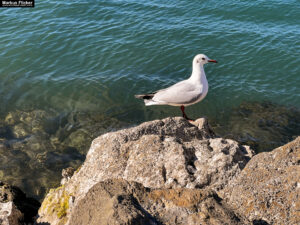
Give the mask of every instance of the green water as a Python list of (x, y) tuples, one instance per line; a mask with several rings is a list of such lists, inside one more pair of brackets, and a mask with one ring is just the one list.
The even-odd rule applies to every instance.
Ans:
[[(299, 134), (300, 82), (300, 1), (285, 0), (259, 1), (102, 1), (78, 1), (66, 2), (45, 0), (37, 2), (34, 9), (0, 9), (0, 178), (19, 185), (31, 195), (42, 197), (48, 187), (57, 185), (61, 169), (68, 166), (78, 167), (83, 160), (89, 144), (82, 144), (84, 138), (90, 141), (95, 135), (114, 129), (134, 125), (144, 121), (172, 116), (181, 116), (180, 111), (177, 107), (163, 106), (145, 107), (142, 101), (133, 98), (134, 94), (154, 91), (168, 86), (190, 76), (193, 56), (202, 52), (220, 63), (205, 67), (209, 85), (208, 96), (201, 102), (187, 108), (186, 112), (191, 118), (208, 117), (216, 131), (222, 135), (228, 135), (252, 145), (258, 151), (267, 151), (290, 140)], [(76, 133), (77, 144), (67, 141), (73, 133)], [(16, 117), (13, 123), (5, 120), (10, 114)], [(26, 123), (20, 119), (25, 112), (29, 115)], [(258, 120), (265, 121), (255, 126), (250, 126)], [(73, 119), (83, 114), (87, 116), (81, 116), (79, 122)], [(42, 121), (35, 127), (36, 120)]]

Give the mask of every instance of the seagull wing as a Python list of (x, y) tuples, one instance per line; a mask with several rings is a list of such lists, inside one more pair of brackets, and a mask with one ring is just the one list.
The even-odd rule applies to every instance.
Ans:
[(160, 90), (155, 93), (152, 99), (154, 101), (159, 103), (163, 103), (173, 105), (186, 105), (191, 104), (195, 102), (201, 97), (202, 93), (202, 85), (196, 85), (191, 82), (188, 80), (184, 80), (169, 87), (165, 89)]

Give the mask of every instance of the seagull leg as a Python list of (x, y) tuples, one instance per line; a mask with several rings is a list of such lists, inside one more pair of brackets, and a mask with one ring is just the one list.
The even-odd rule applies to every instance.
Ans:
[(183, 118), (184, 118), (190, 121), (195, 121), (192, 119), (188, 118), (184, 111), (185, 108), (182, 104), (181, 109)]

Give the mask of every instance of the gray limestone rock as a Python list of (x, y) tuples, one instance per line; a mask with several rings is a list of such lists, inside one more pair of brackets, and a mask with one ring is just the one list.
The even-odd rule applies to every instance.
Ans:
[(255, 224), (259, 222), (266, 224), (285, 224), (289, 225), (300, 224), (300, 136), (297, 139), (289, 143), (270, 152), (260, 153), (253, 157), (236, 179), (229, 183), (229, 185), (224, 189), (222, 191), (221, 197), (225, 199), (236, 211), (242, 214)]
[[(62, 221), (67, 222), (73, 210), (91, 189), (95, 185), (102, 181), (113, 178), (118, 179), (123, 179), (140, 183), (145, 187), (153, 189), (204, 188), (218, 191), (224, 188), (245, 166), (253, 154), (249, 147), (241, 146), (237, 142), (228, 139), (216, 138), (214, 134), (209, 127), (206, 119), (199, 119), (192, 124), (182, 118), (169, 118), (147, 122), (135, 127), (105, 134), (95, 139), (91, 146), (84, 163), (78, 171), (62, 186), (55, 190), (52, 190), (46, 197), (39, 211), (39, 222), (49, 222), (54, 225), (58, 224)], [(136, 215), (142, 215), (141, 212), (136, 211)]]
[(95, 139), (92, 144), (85, 161), (79, 172), (70, 180), (70, 184), (74, 182), (78, 188), (79, 192), (85, 192), (96, 182), (111, 178), (122, 178), (129, 181), (135, 181), (141, 183), (146, 187), (157, 188), (173, 188), (186, 187), (190, 188), (199, 187), (211, 187), (217, 190), (223, 188), (245, 165), (253, 154), (250, 149), (240, 145), (236, 142), (228, 139), (216, 138), (209, 136), (207, 130), (203, 131), (203, 126), (201, 129), (182, 118), (167, 118), (167, 119), (148, 122), (142, 124), (136, 127), (115, 132), (105, 134)]
[(168, 225), (179, 224), (183, 225), (210, 224), (240, 224), (248, 222), (233, 213), (228, 206), (218, 199), (215, 192), (198, 189), (188, 189), (184, 188), (176, 189), (149, 189), (138, 183), (134, 182), (128, 182), (122, 179), (108, 179), (93, 186), (81, 200), (76, 205), (72, 211), (69, 220), (67, 224), (71, 225), (80, 225), (87, 224), (91, 225), (112, 224), (126, 224), (147, 225), (164, 224)]

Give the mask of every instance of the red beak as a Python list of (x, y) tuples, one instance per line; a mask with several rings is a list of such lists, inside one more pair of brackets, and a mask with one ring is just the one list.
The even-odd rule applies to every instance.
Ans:
[(210, 59), (210, 60), (207, 61), (210, 62), (217, 63), (217, 61), (215, 60)]

